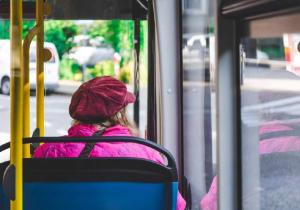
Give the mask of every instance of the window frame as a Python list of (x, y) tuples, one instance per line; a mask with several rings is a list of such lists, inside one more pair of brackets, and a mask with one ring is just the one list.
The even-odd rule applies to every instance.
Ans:
[[(244, 0), (242, 1), (218, 0), (217, 9), (218, 13), (216, 26), (217, 32), (217, 113), (218, 117), (217, 121), (218, 125), (217, 132), (218, 162), (218, 210), (228, 209), (237, 210), (242, 209), (243, 186), (242, 167), (241, 115), (240, 72), (240, 55), (239, 45), (241, 38), (246, 36), (257, 37), (262, 37), (273, 36), (279, 33), (288, 32), (299, 31), (300, 26), (294, 27), (300, 20), (300, 4), (295, 0), (275, 1), (277, 0)], [(278, 20), (282, 20), (280, 27), (276, 28), (275, 33), (265, 29), (264, 25), (276, 22), (278, 26)], [(294, 21), (290, 21), (293, 17)]]

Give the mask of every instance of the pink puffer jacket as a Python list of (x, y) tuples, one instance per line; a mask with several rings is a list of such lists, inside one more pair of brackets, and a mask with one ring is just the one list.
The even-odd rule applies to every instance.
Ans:
[[(263, 140), (259, 142), (259, 154), (265, 154), (279, 152), (300, 151), (300, 138), (296, 136), (285, 136), (281, 137), (276, 137)], [(210, 188), (208, 193), (204, 196), (200, 203), (201, 209), (202, 210), (217, 210), (217, 177), (214, 177)], [(287, 124), (282, 123), (278, 121), (273, 121), (275, 122), (265, 125), (261, 126), (259, 130), (259, 135), (262, 135), (268, 133), (280, 131), (288, 131), (293, 129)]]
[[(158, 152), (148, 147), (141, 145), (133, 143), (97, 143), (91, 153), (90, 157), (130, 157), (143, 158), (151, 160), (156, 162), (160, 164), (164, 164), (164, 160)], [(84, 143), (45, 143), (37, 148), (34, 154), (34, 158), (47, 158), (70, 157), (78, 157), (83, 149), (85, 145)], [(92, 136), (97, 130), (96, 126), (88, 125), (79, 125), (72, 126), (68, 131), (68, 137), (81, 137)], [(103, 134), (103, 136), (132, 136), (128, 128), (117, 125), (111, 128), (107, 128)], [(177, 206), (177, 210), (184, 210), (186, 203), (178, 191)]]

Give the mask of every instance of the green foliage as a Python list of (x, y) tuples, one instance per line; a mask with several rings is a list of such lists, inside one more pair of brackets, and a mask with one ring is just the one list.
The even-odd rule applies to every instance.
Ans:
[[(9, 28), (10, 30), (10, 24), (9, 20), (0, 20), (0, 39), (9, 39), (10, 37), (10, 33)], [(35, 22), (33, 21), (24, 21), (23, 24), (23, 30), (22, 34), (23, 38), (24, 38), (30, 29), (34, 26)]]
[[(129, 20), (128, 21), (120, 20), (112, 20), (110, 21), (95, 21), (88, 30), (87, 33), (92, 37), (96, 37), (100, 36), (104, 38), (108, 43), (110, 43), (117, 53), (118, 52), (122, 56), (120, 64), (121, 69), (118, 76), (120, 80), (126, 83), (131, 83), (131, 75), (132, 69), (129, 64), (133, 62), (134, 40), (134, 22)], [(147, 78), (147, 71), (148, 33), (148, 21), (141, 21), (140, 28), (140, 63), (141, 61), (140, 71), (142, 76), (141, 80), (146, 84)]]
[(79, 77), (76, 75), (81, 74), (80, 65), (74, 61), (75, 60), (63, 58), (60, 63), (60, 77), (61, 79), (70, 80), (81, 80), (81, 77)]
[(77, 25), (72, 21), (55, 21), (51, 20), (53, 21), (45, 21), (45, 27), (44, 25), (45, 33), (45, 41), (54, 43), (57, 49), (60, 58), (62, 58), (63, 54), (66, 53), (74, 46), (72, 41), (71, 40), (72, 37), (78, 34), (79, 29)]
[(126, 66), (121, 69), (120, 68), (120, 72), (118, 78), (119, 80), (126, 84), (129, 84), (131, 81), (131, 73), (130, 68), (128, 65)]
[(261, 51), (266, 53), (269, 57), (271, 59), (280, 60), (284, 60), (285, 56), (283, 39), (281, 38), (270, 38), (266, 39), (259, 39), (256, 41), (256, 45), (257, 49)]
[(266, 53), (269, 57), (269, 58), (279, 60), (284, 60), (285, 56), (284, 48), (280, 46), (269, 46), (265, 47), (262, 47), (258, 49), (261, 50), (261, 51)]
[(91, 36), (92, 37), (100, 37), (98, 36), (104, 37), (104, 38), (108, 43), (112, 45), (116, 52), (120, 52), (126, 50), (132, 51), (133, 47), (133, 41), (134, 25), (133, 21), (127, 20), (109, 20), (107, 21), (95, 21), (89, 28), (87, 32), (87, 34)]
[(141, 25), (140, 30), (140, 49), (141, 53), (145, 52), (146, 48), (147, 50), (148, 42), (148, 22), (146, 21), (141, 21), (140, 24), (141, 22), (140, 27)]
[[(120, 65), (121, 69), (118, 75), (119, 79), (126, 83), (130, 83), (133, 69), (129, 64), (133, 64), (134, 38), (134, 22), (130, 20), (103, 20), (95, 21), (90, 25), (81, 26), (77, 25), (75, 21), (64, 21), (50, 20), (44, 22), (45, 41), (54, 43), (58, 51), (59, 56), (61, 60), (60, 65), (60, 75), (61, 79), (77, 80), (81, 80), (82, 76), (81, 67), (74, 60), (66, 59), (63, 55), (69, 52), (74, 45), (71, 38), (79, 34), (87, 34), (93, 38), (98, 37), (103, 37), (106, 43), (110, 44), (114, 49), (117, 52), (121, 55), (121, 61)], [(148, 39), (148, 25), (147, 21), (141, 21), (140, 46), (141, 46), (140, 55), (140, 61), (141, 81), (147, 81), (147, 61)], [(114, 69), (114, 65), (112, 61), (105, 61), (87, 69), (87, 77), (92, 77), (106, 75), (115, 75)], [(8, 20), (0, 20), (0, 39), (9, 39), (9, 27), (10, 25)], [(34, 25), (36, 21), (23, 21), (23, 38)]]
[(1, 20), (0, 23), (0, 39), (9, 39), (9, 29), (10, 25), (9, 21), (5, 20)]
[(88, 79), (94, 78), (98, 76), (115, 76), (114, 67), (114, 65), (112, 61), (108, 60), (109, 61), (103, 61), (92, 67), (88, 67), (87, 70), (88, 75)]
[(141, 21), (141, 32), (140, 37), (141, 41), (140, 60), (140, 83), (142, 86), (146, 86), (147, 85), (148, 71), (148, 22), (146, 21)]
[(35, 21), (24, 21), (23, 24), (23, 30), (22, 35), (24, 39), (26, 35), (27, 35), (28, 31), (34, 27), (35, 23)]
[[(70, 50), (73, 46), (73, 42), (69, 39), (74, 36), (79, 32), (78, 27), (73, 21), (55, 21), (51, 20), (53, 21), (45, 21), (44, 25), (45, 41), (54, 43), (57, 48), (58, 52), (60, 58), (62, 58), (62, 55)], [(10, 35), (9, 32), (10, 24), (8, 20), (1, 20), (0, 23), (0, 39), (9, 39)], [(24, 38), (30, 29), (35, 25), (35, 21), (24, 21), (23, 24), (23, 34), (22, 32), (23, 38)]]

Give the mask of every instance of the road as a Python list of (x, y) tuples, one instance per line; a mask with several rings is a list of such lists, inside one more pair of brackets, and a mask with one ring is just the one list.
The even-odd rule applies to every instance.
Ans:
[[(258, 126), (263, 123), (267, 123), (273, 120), (280, 120), (286, 122), (296, 122), (300, 121), (300, 78), (289, 72), (282, 70), (278, 70), (274, 71), (266, 68), (256, 67), (247, 67), (244, 72), (244, 82), (242, 86), (242, 119), (245, 124), (249, 126)], [(68, 108), (71, 96), (67, 94), (53, 94), (45, 97), (45, 136), (58, 136), (65, 135), (72, 121), (68, 113)], [(200, 99), (204, 97), (196, 94), (204, 90), (199, 82), (194, 81), (185, 83), (184, 95), (186, 95), (184, 105), (185, 117), (200, 115), (204, 114), (199, 109), (198, 103), (189, 103), (186, 101)], [(0, 143), (5, 142), (9, 140), (9, 111), (10, 109), (8, 96), (0, 95)], [(141, 95), (144, 99), (141, 99), (141, 133), (143, 134), (146, 124), (146, 88), (141, 88)], [(33, 95), (30, 100), (31, 104), (31, 132), (36, 127), (35, 98)], [(129, 107), (129, 115), (132, 116), (132, 107)], [(215, 107), (212, 103), (213, 114), (215, 111)], [(212, 123), (215, 124), (214, 114)], [(204, 107), (209, 110), (211, 107)], [(214, 93), (211, 98), (215, 98)], [(213, 129), (216, 127), (213, 124)]]
[[(262, 122), (270, 121), (270, 119), (283, 120), (287, 121), (300, 119), (300, 98), (299, 94), (300, 90), (300, 78), (289, 72), (282, 70), (273, 71), (267, 68), (255, 67), (250, 67), (245, 69), (244, 74), (244, 83), (242, 86), (242, 119), (247, 124), (256, 124), (257, 125)], [(45, 97), (45, 131), (47, 136), (57, 136), (66, 134), (68, 128), (71, 124), (72, 120), (69, 116), (68, 111), (68, 107), (71, 96), (67, 94), (53, 94)], [(9, 132), (9, 111), (10, 109), (8, 96), (0, 95), (0, 137), (1, 141), (7, 140)], [(141, 89), (141, 94), (143, 98), (141, 101), (141, 128), (145, 130), (146, 124), (146, 88)], [(32, 96), (30, 100), (31, 104), (31, 131), (33, 131), (36, 126), (35, 101), (35, 97)], [(185, 91), (188, 92), (189, 88), (193, 94), (196, 90), (201, 91), (202, 87), (197, 85), (201, 83), (195, 82), (187, 83)], [(190, 108), (190, 103), (184, 102), (184, 111), (189, 112), (197, 108)], [(132, 115), (132, 107), (129, 107), (129, 114)], [(186, 98), (185, 100), (192, 100), (194, 96), (190, 99)]]
[[(52, 94), (45, 97), (45, 136), (61, 136), (67, 134), (67, 131), (71, 124), (72, 120), (69, 115), (68, 111), (69, 105), (71, 98), (71, 94)], [(10, 97), (0, 94), (0, 144), (9, 141), (10, 113)], [(140, 92), (142, 97), (140, 101), (141, 108), (140, 119), (140, 130), (143, 135), (146, 125), (146, 91), (147, 91), (144, 87)], [(31, 96), (30, 100), (31, 112), (30, 110), (31, 118), (31, 123), (30, 127), (31, 129), (31, 134), (36, 127), (36, 98), (33, 96)], [(133, 119), (133, 107), (131, 104), (128, 108), (128, 115), (130, 119)]]
[[(45, 97), (45, 131), (47, 136), (56, 136), (65, 135), (72, 121), (68, 113), (68, 107), (70, 100), (70, 96), (66, 95), (57, 95), (53, 94)], [(1, 118), (0, 135), (1, 141), (7, 141), (9, 137), (9, 121), (10, 99), (8, 96), (0, 95), (0, 120)], [(36, 100), (35, 96), (30, 98), (31, 109), (30, 113), (31, 115), (31, 133), (36, 127), (36, 113), (35, 109), (36, 105)]]

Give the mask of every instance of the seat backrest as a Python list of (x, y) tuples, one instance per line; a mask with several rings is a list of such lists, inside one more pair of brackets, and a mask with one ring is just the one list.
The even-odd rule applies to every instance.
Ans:
[(24, 210), (84, 210), (88, 209), (115, 210), (157, 210), (176, 209), (176, 202), (178, 185), (176, 176), (172, 175), (166, 167), (147, 160), (131, 159), (122, 159), (100, 158), (98, 159), (30, 159), (24, 160)]

